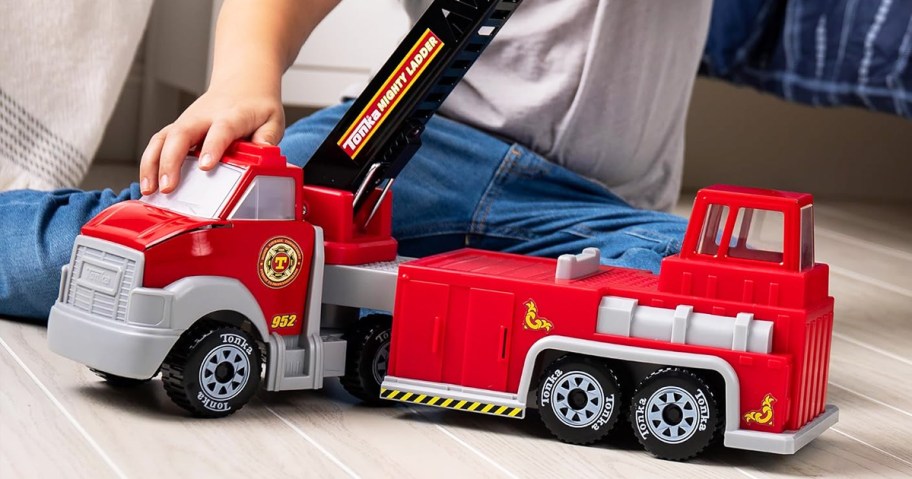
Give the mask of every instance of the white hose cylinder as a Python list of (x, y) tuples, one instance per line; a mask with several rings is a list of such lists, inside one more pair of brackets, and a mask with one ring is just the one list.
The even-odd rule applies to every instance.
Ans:
[(769, 354), (772, 349), (773, 322), (755, 319), (751, 313), (741, 313), (733, 317), (693, 312), (693, 306), (681, 305), (674, 309), (639, 306), (637, 300), (612, 296), (606, 296), (601, 299), (598, 316), (597, 333), (609, 334), (685, 344), (689, 344)]

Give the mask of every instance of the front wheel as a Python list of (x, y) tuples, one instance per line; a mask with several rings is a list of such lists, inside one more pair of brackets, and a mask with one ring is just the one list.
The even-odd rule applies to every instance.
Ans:
[(711, 443), (721, 423), (720, 411), (711, 388), (697, 375), (685, 369), (675, 368), (666, 368), (654, 372), (639, 385), (631, 403), (630, 420), (634, 427), (637, 438), (647, 451), (660, 458), (671, 460), (684, 460), (695, 456)]
[(176, 344), (163, 363), (162, 378), (167, 394), (179, 406), (200, 417), (224, 417), (237, 411), (249, 401), (258, 388), (261, 371), (261, 356), (257, 344), (249, 334), (235, 327), (210, 324), (192, 328)]
[(607, 436), (616, 423), (620, 414), (621, 393), (616, 376), (605, 364), (596, 360), (571, 356), (565, 356), (550, 364), (543, 374), (537, 396), (540, 417), (545, 426), (559, 439), (565, 442), (583, 445), (593, 443)]

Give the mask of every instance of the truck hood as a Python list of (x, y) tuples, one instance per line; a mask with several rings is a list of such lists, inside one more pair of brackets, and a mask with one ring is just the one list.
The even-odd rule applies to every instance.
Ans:
[(164, 240), (182, 233), (217, 224), (224, 224), (221, 220), (187, 216), (154, 206), (135, 200), (131, 200), (111, 206), (103, 211), (85, 225), (80, 232), (85, 235), (114, 242), (138, 250), (144, 250)]

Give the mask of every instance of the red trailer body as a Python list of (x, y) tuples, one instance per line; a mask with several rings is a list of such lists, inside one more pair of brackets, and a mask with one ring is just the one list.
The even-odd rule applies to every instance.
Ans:
[[(504, 392), (517, 393), (527, 354), (534, 343), (549, 334), (636, 347), (718, 356), (730, 363), (741, 380), (742, 428), (773, 432), (797, 429), (823, 411), (829, 343), (827, 331), (832, 327), (832, 300), (823, 301), (813, 312), (732, 302), (722, 303), (701, 298), (659, 292), (659, 278), (645, 271), (604, 267), (595, 275), (562, 283), (554, 281), (555, 260), (473, 250), (459, 251), (401, 264), (388, 375)], [(681, 305), (694, 305), (694, 311), (723, 316), (747, 312), (774, 321), (774, 353), (762, 354), (597, 333), (598, 306), (604, 296), (620, 296), (638, 300), (639, 305), (673, 309)], [(767, 393), (776, 398), (774, 421), (763, 423), (745, 421), (745, 414), (760, 407)], [(527, 324), (530, 303), (536, 305), (538, 319), (550, 322), (550, 327), (533, 329)]]
[[(408, 262), (400, 265), (388, 376), (384, 384), (384, 397), (425, 404), (439, 397), (435, 406), (461, 404), (473, 411), (522, 416), (538, 393), (541, 404), (545, 378), (539, 376), (558, 353), (575, 353), (554, 348), (555, 340), (584, 349), (587, 355), (607, 360), (611, 374), (639, 378), (647, 371), (678, 365), (675, 358), (707, 358), (723, 362), (700, 373), (725, 403), (727, 438), (733, 430), (776, 434), (800, 430), (824, 415), (834, 300), (828, 294), (828, 267), (813, 261), (813, 219), (811, 195), (717, 185), (699, 192), (681, 254), (666, 258), (659, 275), (639, 270), (593, 265), (567, 277), (560, 274), (560, 261), (578, 261), (571, 256), (557, 260), (467, 249)], [(774, 216), (772, 241), (760, 237), (762, 212)], [(631, 360), (624, 352), (644, 352), (643, 360)], [(443, 403), (448, 396), (458, 402)]]

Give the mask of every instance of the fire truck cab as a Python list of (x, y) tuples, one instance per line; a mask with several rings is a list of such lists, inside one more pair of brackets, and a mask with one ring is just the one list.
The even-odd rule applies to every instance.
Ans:
[[(168, 196), (158, 193), (108, 208), (84, 226), (75, 242), (70, 263), (62, 268), (60, 293), (49, 318), (48, 339), (52, 351), (87, 365), (104, 378), (119, 385), (146, 381), (161, 371), (166, 391), (178, 404), (197, 415), (213, 417), (228, 415), (243, 406), (258, 389), (265, 357), (267, 390), (313, 389), (322, 387), (324, 378), (345, 376), (348, 335), (368, 334), (379, 324), (388, 324), (388, 317), (358, 318), (358, 307), (391, 311), (395, 285), (396, 243), (390, 236), (391, 212), (389, 198), (379, 203), (374, 220), (364, 228), (364, 216), (352, 214), (352, 194), (303, 184), (301, 168), (287, 164), (277, 147), (238, 142), (229, 148), (217, 169), (207, 173), (199, 170), (193, 154), (183, 162), (181, 186)], [(355, 270), (363, 290), (347, 285), (352, 263), (366, 263)], [(350, 371), (347, 387), (360, 388), (360, 371)], [(355, 388), (352, 392), (368, 400), (375, 397)], [(324, 282), (334, 285), (324, 295)]]
[(719, 433), (728, 447), (792, 454), (836, 421), (836, 408), (824, 406), (833, 304), (827, 293), (827, 267), (813, 260), (813, 209), (810, 195), (715, 185), (699, 192), (681, 254), (666, 259), (658, 276), (648, 272), (599, 265), (597, 249), (553, 260), (464, 249), (400, 265), (388, 372), (380, 395), (387, 399), (519, 418), (536, 407), (543, 422), (560, 440), (584, 445), (606, 437), (622, 415), (628, 418), (644, 448), (663, 458), (682, 459), (698, 454)]

